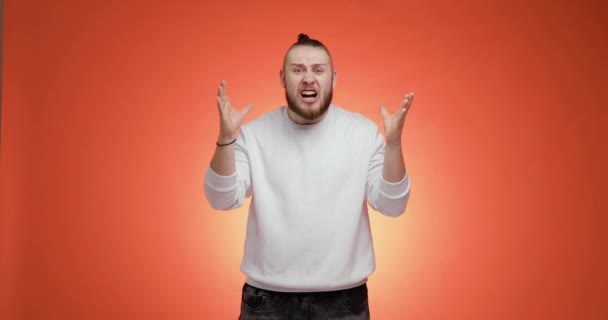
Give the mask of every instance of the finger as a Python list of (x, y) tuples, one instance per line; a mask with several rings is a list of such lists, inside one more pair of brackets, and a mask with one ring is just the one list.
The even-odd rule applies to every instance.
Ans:
[(409, 110), (413, 102), (414, 98), (414, 94), (412, 91), (409, 95), (409, 101), (407, 107), (408, 111)]
[(229, 113), (229, 108), (228, 108), (226, 103), (220, 97), (216, 97), (217, 102), (218, 106), (218, 110), (221, 117), (224, 117), (228, 115)]
[(407, 105), (408, 101), (406, 100), (404, 100), (402, 104), (395, 114), (395, 118), (399, 121), (402, 120), (407, 111)]
[(253, 106), (252, 104), (248, 104), (244, 109), (240, 111), (240, 113), (243, 118), (245, 118), (253, 108)]
[(385, 107), (383, 106), (381, 106), (380, 109), (381, 114), (383, 118), (385, 118), (389, 116), (389, 114)]
[(413, 93), (410, 93), (406, 95), (405, 96), (399, 111), (401, 113), (407, 113), (409, 110), (413, 100)]
[(219, 96), (215, 98), (217, 99), (216, 100), (218, 105), (219, 110), (220, 109), (225, 109), (228, 105), (229, 107), (229, 102), (225, 99)]
[(414, 95), (415, 94), (411, 93), (410, 94), (409, 100), (405, 108), (404, 117), (405, 118), (409, 112), (411, 108), (412, 102), (413, 104)]
[(414, 97), (414, 93), (412, 92), (405, 95), (404, 104), (404, 106), (409, 109), (409, 105), (410, 106), (412, 102)]
[(404, 120), (405, 116), (407, 112), (407, 108), (405, 105), (401, 107), (395, 115), (395, 117), (398, 123), (405, 121)]
[(397, 120), (401, 127), (402, 126), (403, 126), (406, 117), (411, 107), (411, 105), (413, 101), (414, 95), (413, 93), (409, 93), (404, 100), (403, 104), (399, 111), (397, 117), (398, 115)]
[(218, 89), (218, 96), (224, 100), (226, 99), (226, 81), (224, 80), (222, 80)]
[(404, 97), (400, 107), (400, 111), (401, 110), (407, 107), (408, 104), (410, 100), (410, 94), (406, 94), (405, 96), (404, 94)]

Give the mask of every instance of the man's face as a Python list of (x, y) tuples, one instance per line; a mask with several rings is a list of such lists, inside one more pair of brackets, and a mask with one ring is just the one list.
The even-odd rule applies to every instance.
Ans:
[(322, 48), (301, 45), (293, 47), (286, 55), (283, 69), (281, 72), (281, 81), (285, 90), (288, 107), (291, 111), (297, 115), (295, 121), (304, 124), (318, 122), (326, 112), (331, 103), (333, 90), (335, 83), (334, 72), (330, 57), (326, 51)]

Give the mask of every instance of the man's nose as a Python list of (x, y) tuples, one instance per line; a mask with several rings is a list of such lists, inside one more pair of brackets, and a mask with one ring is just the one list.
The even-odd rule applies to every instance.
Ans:
[(311, 72), (306, 72), (304, 75), (303, 80), (304, 84), (311, 84), (315, 82), (314, 74)]

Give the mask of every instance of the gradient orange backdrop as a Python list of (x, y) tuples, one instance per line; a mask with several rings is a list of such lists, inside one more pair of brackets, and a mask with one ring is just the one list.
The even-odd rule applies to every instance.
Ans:
[(246, 207), (228, 213), (211, 210), (202, 193), (203, 175), (213, 153), (218, 127), (215, 93), (220, 80), (226, 79), (233, 106), (255, 105), (250, 120), (285, 103), (278, 76), (284, 52), (301, 31), (324, 42), (332, 52), (338, 74), (334, 103), (365, 115), (380, 125), (379, 105), (395, 110), (405, 92), (414, 91), (417, 97), (406, 122), (404, 141), (406, 164), (414, 185), (406, 214), (395, 219), (371, 212), (378, 268), (369, 280), (372, 319), (604, 319), (608, 317), (606, 169), (607, 129), (606, 92), (608, 21), (606, 1), (308, 1), (304, 2), (194, 1), (62, 1), (6, 0), (5, 7), (4, 67), (1, 161), (2, 193), (0, 282), (3, 319), (237, 319), (243, 275), (239, 271), (245, 233)]

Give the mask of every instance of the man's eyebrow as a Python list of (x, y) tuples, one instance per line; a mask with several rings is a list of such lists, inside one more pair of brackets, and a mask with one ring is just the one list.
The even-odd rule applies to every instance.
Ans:
[[(311, 67), (327, 66), (327, 64), (323, 63), (319, 63), (321, 64), (312, 64)], [(294, 66), (305, 67), (305, 64), (291, 63), (290, 66)]]

